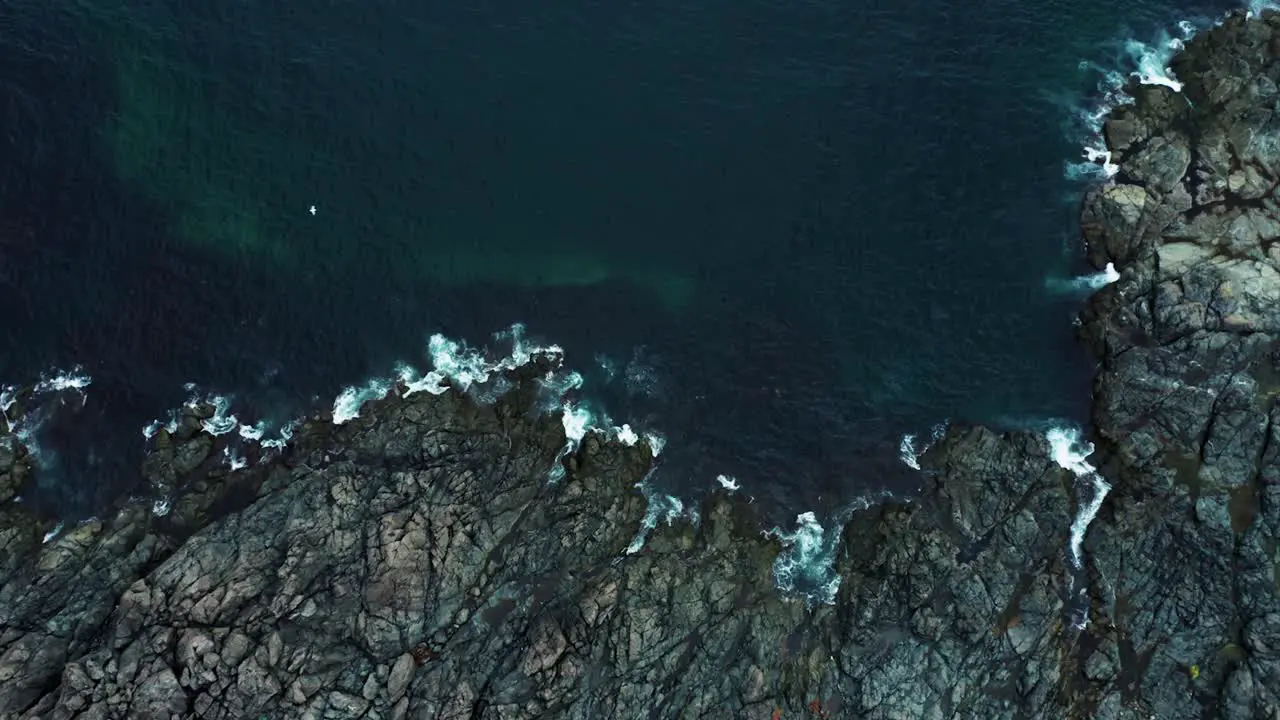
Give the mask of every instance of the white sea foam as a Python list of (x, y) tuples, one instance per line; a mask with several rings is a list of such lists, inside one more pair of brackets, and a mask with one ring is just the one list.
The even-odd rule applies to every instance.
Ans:
[(899, 444), (899, 459), (906, 465), (916, 470), (920, 470), (919, 457), (926, 452), (943, 437), (948, 426), (947, 420), (931, 426), (930, 440), (921, 442), (916, 434), (908, 433), (903, 435)]
[[(168, 425), (158, 420), (154, 420), (150, 423), (142, 428), (142, 432), (144, 439), (149, 440), (153, 438), (160, 430), (166, 428)], [(176, 431), (176, 423), (173, 428), (170, 432)]]
[[(1087, 459), (1094, 450), (1092, 443), (1084, 441), (1078, 428), (1067, 426), (1058, 426), (1049, 429), (1046, 434), (1055, 462), (1075, 475), (1077, 495), (1080, 499), (1078, 510), (1070, 528), (1069, 552), (1072, 565), (1077, 571), (1083, 568), (1083, 543), (1088, 527), (1096, 516), (1111, 487)], [(1076, 625), (1081, 630), (1088, 621), (1087, 612), (1077, 617)]]
[(919, 461), (919, 455), (923, 453), (928, 447), (928, 443), (923, 444), (923, 446), (918, 447), (918, 441), (917, 436), (913, 433), (907, 433), (902, 436), (899, 445), (899, 459), (906, 465), (915, 470), (922, 470)]
[(1082, 180), (1107, 179), (1114, 177), (1119, 171), (1119, 165), (1113, 162), (1112, 153), (1106, 149), (1104, 144), (1097, 144), (1084, 147), (1082, 155), (1084, 162), (1068, 164), (1067, 174), (1070, 179), (1078, 181)]
[[(559, 413), (566, 438), (565, 446), (558, 453), (549, 475), (551, 482), (557, 481), (564, 476), (563, 459), (577, 450), (588, 432), (597, 428), (598, 415), (587, 403), (566, 398), (567, 394), (582, 387), (585, 381), (581, 373), (559, 371), (558, 366), (563, 359), (563, 349), (556, 345), (534, 345), (526, 339), (524, 326), (516, 323), (508, 330), (494, 334), (494, 340), (510, 345), (510, 353), (494, 360), (483, 350), (436, 333), (428, 340), (427, 355), (433, 369), (424, 374), (408, 363), (397, 363), (393, 379), (373, 378), (362, 385), (347, 387), (334, 402), (333, 424), (342, 424), (358, 417), (361, 407), (371, 400), (383, 398), (397, 388), (403, 398), (423, 391), (437, 396), (451, 389), (472, 395), (480, 403), (494, 402), (511, 387), (503, 373), (526, 365), (540, 356), (549, 358), (557, 367), (538, 379), (548, 403), (543, 410)], [(628, 425), (613, 430), (620, 440), (629, 444), (639, 441), (639, 435)]]
[[(1106, 67), (1090, 61), (1081, 62), (1082, 69), (1092, 69), (1100, 74), (1097, 102), (1076, 111), (1077, 120), (1087, 129), (1084, 143), (1083, 162), (1069, 163), (1066, 171), (1069, 178), (1081, 180), (1110, 179), (1120, 168), (1114, 163), (1102, 137), (1102, 128), (1107, 117), (1116, 107), (1133, 102), (1125, 92), (1126, 84), (1133, 78), (1142, 84), (1164, 86), (1178, 93), (1182, 92), (1183, 84), (1170, 69), (1170, 61), (1198, 33), (1222, 23), (1231, 13), (1215, 18), (1198, 18), (1194, 20), (1183, 20), (1144, 41), (1131, 37), (1124, 42), (1120, 67)], [(1247, 0), (1243, 5), (1247, 16), (1257, 17), (1265, 10), (1280, 10), (1280, 3), (1275, 0)]]
[(1250, 0), (1247, 4), (1247, 13), (1249, 17), (1257, 17), (1265, 10), (1280, 10), (1280, 4), (1271, 0)]
[(232, 472), (248, 467), (248, 460), (236, 450), (229, 446), (225, 446), (223, 452), (223, 454), (226, 459), (230, 469)]
[(834, 560), (838, 549), (842, 523), (837, 522), (835, 531), (826, 531), (813, 512), (806, 512), (797, 516), (795, 531), (786, 532), (776, 527), (765, 532), (766, 536), (776, 537), (784, 548), (775, 561), (773, 571), (776, 586), (784, 592), (803, 595), (808, 605), (833, 604), (842, 580), (834, 571)]
[[(453, 387), (465, 392), (489, 381), (500, 373), (526, 365), (537, 355), (546, 355), (558, 359), (563, 357), (563, 349), (556, 345), (540, 346), (530, 344), (524, 336), (525, 327), (516, 323), (509, 330), (495, 334), (495, 339), (510, 343), (512, 348), (510, 353), (496, 361), (490, 361), (481, 350), (471, 348), (463, 342), (452, 340), (440, 334), (433, 335), (428, 342), (428, 355), (434, 369), (422, 376), (411, 365), (401, 364), (397, 369), (398, 378), (405, 388), (402, 394), (407, 397), (418, 392), (427, 392), (438, 395)], [(499, 388), (483, 401), (495, 399), (506, 388)]]
[[(489, 364), (481, 352), (468, 348), (464, 343), (448, 339), (436, 333), (429, 341), (429, 353), (434, 369), (431, 374), (437, 375), (439, 380), (432, 392), (438, 394), (444, 390), (444, 380), (448, 380), (460, 390), (466, 392), (472, 385), (487, 381), (492, 373), (499, 369), (499, 364)], [(517, 367), (524, 363), (516, 359), (522, 354), (518, 346), (512, 356), (511, 367)]]
[(1126, 51), (1138, 67), (1130, 73), (1130, 77), (1135, 78), (1142, 84), (1164, 86), (1176, 92), (1181, 92), (1184, 86), (1174, 75), (1168, 66), (1169, 62), (1176, 53), (1185, 47), (1185, 42), (1194, 32), (1194, 26), (1186, 25), (1179, 28), (1186, 33), (1185, 37), (1171, 36), (1165, 32), (1155, 43), (1148, 44), (1131, 39), (1126, 42)]
[(592, 424), (593, 416), (586, 408), (567, 401), (563, 407), (562, 424), (568, 441), (576, 447), (585, 436)]
[(554, 411), (562, 407), (563, 397), (567, 394), (584, 386), (585, 380), (581, 374), (575, 371), (567, 372), (549, 371), (537, 380), (549, 402), (543, 409), (549, 411)]
[(239, 426), (238, 433), (241, 438), (247, 441), (257, 442), (261, 441), (266, 432), (268, 425), (266, 421), (260, 421), (254, 425), (242, 424)]
[(9, 411), (17, 401), (17, 390), (19, 389), (14, 386), (5, 386), (0, 389), (0, 413), (4, 413), (6, 419)]
[(1108, 263), (1103, 271), (1086, 275), (1069, 278), (1050, 277), (1045, 279), (1045, 287), (1050, 292), (1067, 295), (1088, 295), (1120, 279), (1120, 274), (1116, 269), (1113, 263)]
[[(92, 383), (92, 378), (78, 366), (68, 371), (56, 369), (41, 374), (40, 379), (31, 389), (23, 415), (19, 417), (11, 417), (10, 412), (16, 403), (21, 392), (21, 388), (6, 386), (0, 394), (0, 409), (3, 413), (11, 431), (23, 445), (37, 467), (51, 467), (52, 459), (39, 442), (39, 431), (55, 410), (54, 406), (44, 403), (48, 396), (57, 396), (67, 393), (73, 393), (83, 407), (88, 397), (86, 390)], [(66, 398), (59, 398), (64, 403)]]
[[(167, 414), (167, 420), (156, 419), (143, 428), (142, 432), (145, 439), (150, 440), (163, 429), (171, 434), (177, 432), (182, 412), (178, 409), (170, 409)], [(183, 388), (190, 394), (184, 405), (190, 408), (197, 399), (197, 386), (193, 383), (186, 383)]]
[(614, 427), (614, 434), (618, 441), (628, 446), (633, 446), (639, 442), (639, 437), (629, 424), (625, 424), (620, 427)]
[[(892, 498), (892, 493), (884, 491), (859, 498), (832, 513), (827, 520), (833, 529), (829, 530), (819, 522), (815, 513), (808, 512), (797, 515), (795, 531), (786, 532), (776, 527), (764, 532), (766, 536), (779, 538), (784, 550), (775, 561), (773, 571), (776, 586), (785, 593), (802, 596), (809, 607), (820, 604), (834, 604), (842, 580), (835, 570), (835, 562), (840, 548), (843, 529), (856, 512), (884, 502)], [(945, 422), (933, 427), (935, 441), (945, 433)]]
[(944, 420), (935, 424), (931, 428), (931, 441), (930, 445), (935, 444), (944, 437), (949, 427), (949, 420)]
[(206, 401), (214, 407), (214, 415), (202, 421), (202, 429), (207, 433), (215, 437), (233, 432), (239, 428), (239, 422), (235, 414), (228, 414), (231, 404), (231, 400), (228, 396), (218, 395), (210, 397)]
[(667, 441), (665, 437), (658, 433), (654, 432), (649, 432), (644, 435), (646, 441), (650, 447), (652, 455), (656, 457), (660, 456), (665, 448)]
[(393, 386), (386, 379), (376, 378), (368, 381), (362, 385), (345, 387), (334, 401), (332, 413), (332, 421), (334, 425), (341, 425), (359, 417), (360, 411), (365, 403), (384, 398)]
[(82, 368), (77, 367), (70, 371), (56, 371), (50, 375), (43, 375), (34, 388), (34, 393), (39, 394), (69, 390), (82, 390), (91, 385), (92, 381), (91, 377), (84, 373)]
[(561, 420), (566, 438), (565, 444), (558, 453), (549, 474), (549, 481), (556, 482), (563, 478), (565, 473), (563, 460), (578, 449), (582, 440), (593, 425), (594, 418), (592, 414), (585, 406), (579, 405), (566, 401), (563, 405)]
[(1082, 544), (1087, 528), (1097, 513), (1111, 487), (1086, 459), (1094, 450), (1093, 444), (1083, 440), (1079, 429), (1070, 427), (1054, 427), (1047, 431), (1046, 435), (1056, 463), (1073, 473), (1077, 479), (1077, 488), (1088, 500), (1082, 503), (1071, 526), (1070, 552), (1073, 565), (1078, 569), (1082, 567)]
[(260, 446), (265, 449), (270, 447), (281, 451), (291, 441), (295, 430), (300, 426), (300, 421), (295, 419), (287, 422), (279, 428), (278, 433), (279, 437), (266, 439), (260, 441)]
[[(231, 395), (202, 393), (196, 383), (188, 383), (183, 386), (189, 397), (184, 403), (185, 408), (192, 409), (205, 405), (213, 406), (215, 414), (201, 421), (201, 430), (215, 437), (234, 433), (241, 441), (258, 443), (261, 448), (283, 449), (292, 437), (293, 432), (299, 424), (298, 420), (290, 420), (276, 430), (275, 437), (268, 437), (274, 424), (264, 419), (253, 422), (241, 422), (237, 415), (229, 412), (235, 400)], [(162, 429), (171, 434), (177, 433), (183, 410), (176, 408), (168, 411), (166, 420), (154, 420), (142, 429), (144, 439), (151, 440)]]
[(1080, 62), (1081, 70), (1094, 70), (1099, 76), (1096, 100), (1090, 106), (1075, 110), (1076, 120), (1083, 130), (1082, 161), (1067, 164), (1066, 173), (1070, 179), (1091, 181), (1106, 180), (1115, 176), (1119, 169), (1106, 145), (1102, 132), (1106, 119), (1116, 107), (1134, 102), (1124, 89), (1132, 79), (1142, 84), (1163, 86), (1180, 93), (1184, 86), (1169, 68), (1170, 60), (1203, 25), (1185, 21), (1175, 25), (1176, 29), (1160, 32), (1145, 42), (1132, 37), (1124, 42), (1118, 67), (1109, 67), (1090, 61)]
[(684, 504), (678, 497), (660, 493), (653, 488), (650, 476), (635, 485), (645, 497), (647, 502), (646, 514), (636, 535), (625, 551), (627, 555), (634, 554), (642, 549), (650, 531), (657, 527), (660, 522), (673, 523), (685, 514)]
[(899, 449), (899, 458), (909, 467), (916, 470), (921, 470), (915, 450), (916, 435), (912, 434), (904, 434), (900, 440)]
[[(333, 423), (344, 424), (358, 417), (366, 403), (397, 391), (405, 397), (419, 391), (440, 394), (451, 389), (469, 393), (479, 400), (496, 399), (496, 389), (504, 387), (501, 372), (523, 366), (541, 354), (559, 363), (564, 353), (558, 346), (534, 346), (524, 339), (521, 325), (497, 336), (511, 341), (512, 353), (492, 361), (483, 352), (436, 334), (427, 344), (432, 370), (423, 376), (408, 365), (399, 365), (393, 378), (376, 378), (344, 389), (333, 402)], [(840, 532), (827, 532), (812, 513), (803, 516), (795, 532), (774, 531), (785, 547), (774, 571), (781, 590), (802, 592), (810, 602), (830, 602), (840, 584), (831, 567)], [(583, 376), (555, 368), (540, 379), (549, 401), (544, 410), (558, 412), (567, 441), (558, 459), (574, 451), (589, 432), (599, 432), (630, 446), (645, 441), (655, 457), (662, 455), (668, 440), (653, 430), (640, 430), (627, 423), (614, 425), (603, 412), (593, 412), (585, 401), (565, 396), (583, 386)], [(190, 395), (186, 406), (212, 405), (214, 414), (201, 422), (201, 431), (216, 436), (229, 436), (221, 452), (232, 471), (248, 467), (242, 443), (257, 442), (263, 448), (284, 448), (301, 422), (293, 420), (279, 428), (279, 438), (270, 438), (271, 424), (266, 421), (241, 421), (232, 411), (233, 399), (230, 395), (201, 394), (195, 383), (184, 385)], [(695, 524), (699, 521), (696, 508), (688, 507), (680, 498), (657, 491), (648, 478), (637, 484), (649, 503), (638, 534), (626, 550), (629, 555), (641, 549), (651, 529), (686, 517)], [(628, 392), (655, 393), (656, 371), (638, 356), (626, 365)], [(61, 373), (43, 378), (39, 387), (42, 391), (81, 390), (90, 383), (86, 375)], [(167, 419), (154, 421), (143, 429), (144, 438), (153, 438), (162, 428), (175, 433), (183, 416), (182, 409), (171, 411)], [(159, 518), (171, 512), (174, 499), (167, 490), (150, 498), (152, 513)], [(7, 387), (0, 390), (0, 410), (8, 411), (16, 401), (16, 390)], [(724, 490), (735, 492), (742, 487), (736, 478), (722, 474), (715, 479)]]

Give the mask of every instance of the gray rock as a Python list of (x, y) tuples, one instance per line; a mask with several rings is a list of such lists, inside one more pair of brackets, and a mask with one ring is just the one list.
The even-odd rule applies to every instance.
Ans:
[(398, 701), (407, 689), (415, 668), (415, 662), (412, 653), (404, 653), (396, 659), (387, 682), (387, 697), (393, 702)]

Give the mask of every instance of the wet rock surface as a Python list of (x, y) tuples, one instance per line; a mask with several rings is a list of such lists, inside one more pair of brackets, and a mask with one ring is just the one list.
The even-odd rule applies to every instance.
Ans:
[(210, 410), (195, 406), (159, 437), (140, 473), (174, 502), (164, 515), (141, 501), (43, 540), (51, 527), (15, 499), (34, 462), (6, 423), (0, 436), (0, 717), (7, 718), (974, 718), (1279, 718), (1280, 706), (1280, 161), (1280, 17), (1237, 18), (1192, 40), (1173, 66), (1186, 88), (1135, 87), (1136, 103), (1113, 112), (1105, 133), (1121, 172), (1085, 198), (1081, 225), (1091, 261), (1115, 264), (1122, 278), (1094, 295), (1082, 314), (1081, 336), (1097, 357), (1092, 460), (1114, 487), (1085, 538), (1083, 571), (1070, 563), (1070, 527), (1088, 491), (1053, 459), (1043, 435), (955, 427), (921, 459), (927, 490), (912, 502), (892, 501), (856, 512), (843, 529), (835, 566), (842, 579), (834, 604), (811, 608), (778, 595), (772, 577), (781, 542), (764, 534), (746, 498), (717, 491), (690, 516), (653, 528), (640, 552), (626, 552), (646, 516), (646, 500), (636, 487), (654, 463), (649, 447), (594, 433), (561, 461), (566, 432), (558, 415), (539, 411), (538, 379), (555, 360), (545, 357), (506, 374), (511, 388), (495, 403), (480, 403), (463, 392), (392, 394), (340, 427), (318, 417), (298, 430), (291, 447), (232, 472), (202, 422)]

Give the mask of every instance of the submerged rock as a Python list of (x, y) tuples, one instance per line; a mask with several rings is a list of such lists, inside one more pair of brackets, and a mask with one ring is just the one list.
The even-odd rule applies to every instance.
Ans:
[(228, 472), (195, 407), (159, 435), (139, 477), (172, 502), (166, 514), (136, 503), (40, 542), (47, 526), (13, 498), (31, 467), (16, 436), (0, 433), (0, 718), (410, 718), (658, 717), (791, 718), (1272, 718), (1280, 716), (1280, 427), (1280, 121), (1273, 119), (1280, 69), (1280, 17), (1247, 20), (1240, 14), (1189, 42), (1173, 65), (1185, 88), (1134, 87), (1135, 104), (1117, 110), (1105, 132), (1121, 172), (1085, 198), (1081, 225), (1091, 260), (1116, 265), (1122, 278), (1094, 295), (1082, 314), (1081, 337), (1098, 357), (1092, 437), (1101, 471), (1113, 487), (1083, 542), (1084, 567), (1071, 562), (1071, 522), (1093, 496), (1038, 435), (955, 427), (920, 459), (927, 487), (918, 501), (887, 503), (855, 512), (842, 530), (835, 568), (842, 580), (833, 604), (810, 609), (773, 588), (773, 567), (783, 546), (762, 530), (748, 500), (719, 490), (692, 513), (652, 528), (640, 552), (627, 552), (647, 516), (640, 483), (654, 462), (649, 447), (592, 432), (566, 457), (564, 423), (538, 411), (537, 380), (552, 357), (506, 372), (506, 394), (486, 405), (461, 392), (390, 393), (341, 426), (318, 417), (299, 429), (289, 450)]

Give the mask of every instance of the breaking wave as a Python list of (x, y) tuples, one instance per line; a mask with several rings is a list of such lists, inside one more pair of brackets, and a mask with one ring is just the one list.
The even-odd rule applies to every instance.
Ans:
[(945, 421), (932, 426), (930, 437), (927, 441), (920, 441), (916, 434), (904, 434), (900, 440), (899, 449), (899, 457), (902, 463), (915, 470), (920, 470), (919, 457), (943, 437), (949, 424)]
[(1115, 268), (1113, 263), (1108, 263), (1103, 271), (1090, 274), (1068, 278), (1058, 278), (1054, 277), (1046, 278), (1045, 283), (1046, 290), (1057, 294), (1086, 296), (1120, 279), (1120, 274)]

